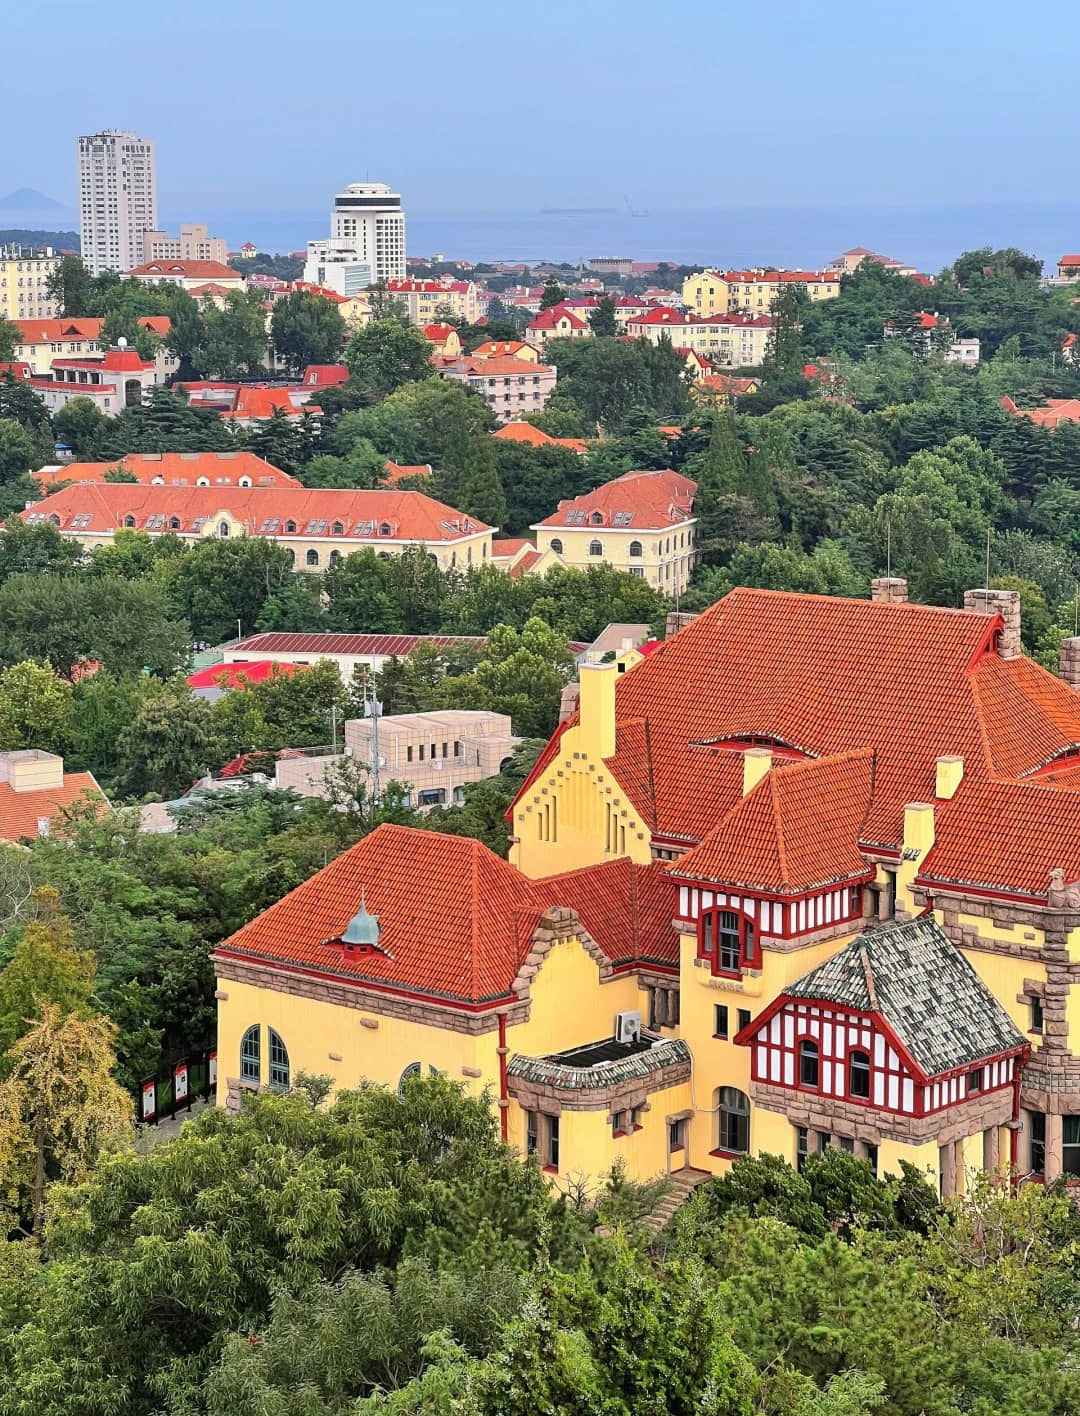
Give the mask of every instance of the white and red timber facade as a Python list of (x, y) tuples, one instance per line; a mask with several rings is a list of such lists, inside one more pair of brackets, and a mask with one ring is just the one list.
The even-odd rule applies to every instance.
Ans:
[[(664, 1169), (720, 1172), (742, 1153), (781, 1153), (794, 1164), (826, 1144), (852, 1150), (885, 1174), (909, 1160), (949, 1194), (962, 1190), (973, 1172), (1006, 1167), (1041, 1180), (1080, 1172), (1080, 691), (1080, 640), (1065, 641), (1059, 678), (1022, 655), (1018, 596), (1003, 590), (968, 591), (962, 611), (909, 604), (903, 581), (878, 580), (868, 602), (738, 588), (644, 657), (634, 652), (582, 670), (578, 711), (557, 730), (510, 809), (512, 865), (485, 863), (451, 914), (440, 908), (425, 925), (414, 895), (463, 889), (451, 837), (405, 847), (393, 868), (362, 841), (348, 890), (305, 934), (304, 920), (345, 867), (338, 861), (220, 947), (223, 1058), (261, 1016), (284, 1036), (299, 1064), (353, 1086), (364, 1076), (396, 1084), (405, 1053), (493, 1090), (508, 1138), (556, 1174), (600, 1175), (617, 1159), (641, 1177)], [(385, 959), (375, 952), (325, 1000), (301, 980), (359, 906), (361, 885), (368, 910), (388, 922)], [(361, 1008), (386, 1031), (336, 1069), (325, 1058), (340, 1013)], [(438, 981), (452, 964), (475, 980), (456, 1002)], [(641, 1041), (618, 1044), (632, 1010), (642, 1013)], [(476, 1036), (469, 1059), (450, 1059), (449, 1039)], [(407, 992), (407, 1022), (391, 1001)], [(312, 993), (302, 1016), (290, 1000)]]

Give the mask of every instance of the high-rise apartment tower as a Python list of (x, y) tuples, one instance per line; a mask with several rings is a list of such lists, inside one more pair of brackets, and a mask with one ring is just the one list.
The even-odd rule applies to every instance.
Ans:
[(128, 132), (109, 130), (78, 138), (81, 255), (88, 270), (95, 275), (109, 269), (124, 273), (143, 262), (143, 233), (157, 229), (155, 158), (155, 141)]

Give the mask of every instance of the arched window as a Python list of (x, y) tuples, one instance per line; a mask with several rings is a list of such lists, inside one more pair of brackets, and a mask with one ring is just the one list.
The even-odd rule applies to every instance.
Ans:
[(590, 542), (588, 554), (592, 557), (601, 557), (603, 554), (603, 548), (600, 540), (595, 539)]
[(53, 513), (48, 518), (50, 523), (56, 526), (60, 526), (60, 518), (57, 514)]
[(341, 563), (342, 559), (341, 553), (336, 548), (330, 551), (329, 562), (332, 565), (338, 565)]
[(285, 548), (291, 564), (295, 565), (295, 550), (291, 548)]
[(603, 514), (595, 510), (589, 517), (589, 524), (598, 526), (603, 524)]
[(238, 480), (238, 485), (243, 488), (249, 488), (253, 485), (251, 477), (246, 476), (241, 476)]
[(819, 1050), (817, 1042), (807, 1039), (800, 1041), (798, 1048), (799, 1066), (799, 1085), (817, 1089), (819, 1085), (820, 1067)]
[(403, 1096), (407, 1083), (413, 1078), (422, 1076), (422, 1066), (420, 1062), (413, 1062), (406, 1067), (400, 1077), (397, 1090), (399, 1096)]
[(306, 556), (306, 564), (310, 567), (319, 566), (319, 552), (313, 548), (307, 551)]
[(197, 478), (196, 483), (197, 486), (206, 487), (210, 486), (210, 481), (208, 477), (202, 476)]
[(123, 524), (125, 528), (134, 528), (136, 525), (136, 518), (132, 515), (128, 515), (124, 517)]
[(332, 525), (331, 530), (333, 535), (340, 536), (344, 534), (344, 525), (339, 521), (335, 521)]
[(729, 1153), (744, 1154), (749, 1151), (749, 1135), (750, 1107), (749, 1098), (741, 1091), (732, 1087), (720, 1087), (716, 1093), (718, 1124), (718, 1148)]
[(261, 1076), (261, 1056), (260, 1029), (259, 1025), (252, 1025), (245, 1033), (241, 1041), (240, 1054), (240, 1071), (241, 1079), (258, 1083)]
[(550, 548), (552, 552), (558, 555), (563, 555), (563, 541), (559, 538), (552, 538), (550, 542)]
[(759, 967), (759, 956), (753, 922), (737, 911), (714, 908), (703, 911), (699, 921), (698, 944), (699, 957), (709, 959), (714, 974), (739, 975), (743, 969)]
[(639, 558), (643, 556), (643, 547), (640, 541), (635, 540), (630, 543), (629, 548), (629, 556), (632, 558)]
[(391, 528), (389, 523), (384, 522), (380, 524), (378, 534), (381, 536), (389, 536), (391, 533)]
[(291, 520), (287, 520), (285, 523), (284, 529), (287, 534), (295, 534), (297, 529), (297, 525), (295, 521)]
[(173, 530), (179, 530), (181, 526), (181, 522), (179, 517), (173, 516), (169, 518), (168, 525), (168, 529)]
[(268, 1028), (269, 1046), (269, 1059), (268, 1078), (270, 1087), (288, 1089), (290, 1085), (290, 1065), (288, 1052), (279, 1034), (272, 1028)]
[(223, 519), (219, 524), (218, 531), (220, 538), (228, 538), (230, 534), (230, 530), (229, 523)]
[(848, 1058), (848, 1087), (849, 1095), (854, 1098), (869, 1100), (871, 1095), (870, 1057), (866, 1051), (855, 1049), (850, 1052)]

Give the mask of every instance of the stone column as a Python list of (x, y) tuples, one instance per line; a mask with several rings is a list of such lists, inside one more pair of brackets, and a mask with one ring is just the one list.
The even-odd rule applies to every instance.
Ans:
[(1080, 637), (1071, 637), (1063, 640), (1061, 644), (1059, 666), (1060, 677), (1074, 689), (1080, 689)]
[(939, 1159), (941, 1178), (941, 1193), (943, 1198), (953, 1195), (956, 1191), (956, 1156), (955, 1143), (947, 1143), (939, 1148)]
[(964, 1139), (960, 1138), (953, 1143), (954, 1161), (954, 1174), (955, 1194), (962, 1195), (966, 1192), (966, 1172)]
[(899, 577), (879, 577), (871, 580), (871, 600), (880, 603), (906, 603), (908, 599), (908, 583), (906, 579)]
[(988, 1175), (993, 1175), (997, 1172), (1000, 1162), (999, 1129), (996, 1125), (983, 1131), (983, 1169)]
[(978, 588), (965, 591), (963, 609), (988, 615), (1001, 614), (1005, 623), (998, 642), (998, 652), (1001, 658), (1016, 658), (1022, 653), (1021, 640), (1021, 612), (1019, 592), (997, 589)]
[[(1045, 1137), (1045, 1164), (1044, 1179), (1048, 1185), (1062, 1173), (1063, 1161), (1063, 1131), (1061, 1115), (1049, 1112), (1046, 1116)], [(1020, 1169), (1026, 1169), (1026, 1161)]]

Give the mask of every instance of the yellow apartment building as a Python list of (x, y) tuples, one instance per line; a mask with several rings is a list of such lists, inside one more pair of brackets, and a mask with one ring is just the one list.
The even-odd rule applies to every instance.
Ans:
[(530, 528), (537, 533), (536, 550), (556, 556), (566, 565), (577, 570), (604, 563), (644, 579), (672, 598), (687, 589), (696, 559), (693, 502), (697, 484), (673, 471), (629, 472), (583, 496), (562, 502), (553, 514)]
[(767, 313), (779, 291), (787, 284), (801, 285), (812, 301), (835, 298), (839, 295), (842, 272), (830, 270), (818, 271), (765, 269), (720, 271), (708, 267), (687, 277), (682, 288), (683, 304), (689, 312), (707, 316), (734, 312)]
[(40, 250), (16, 245), (0, 246), (0, 318), (12, 321), (36, 319), (45, 320), (54, 318), (58, 312), (56, 302), (49, 297), (47, 287), (50, 276), (59, 268), (61, 257), (50, 248)]

